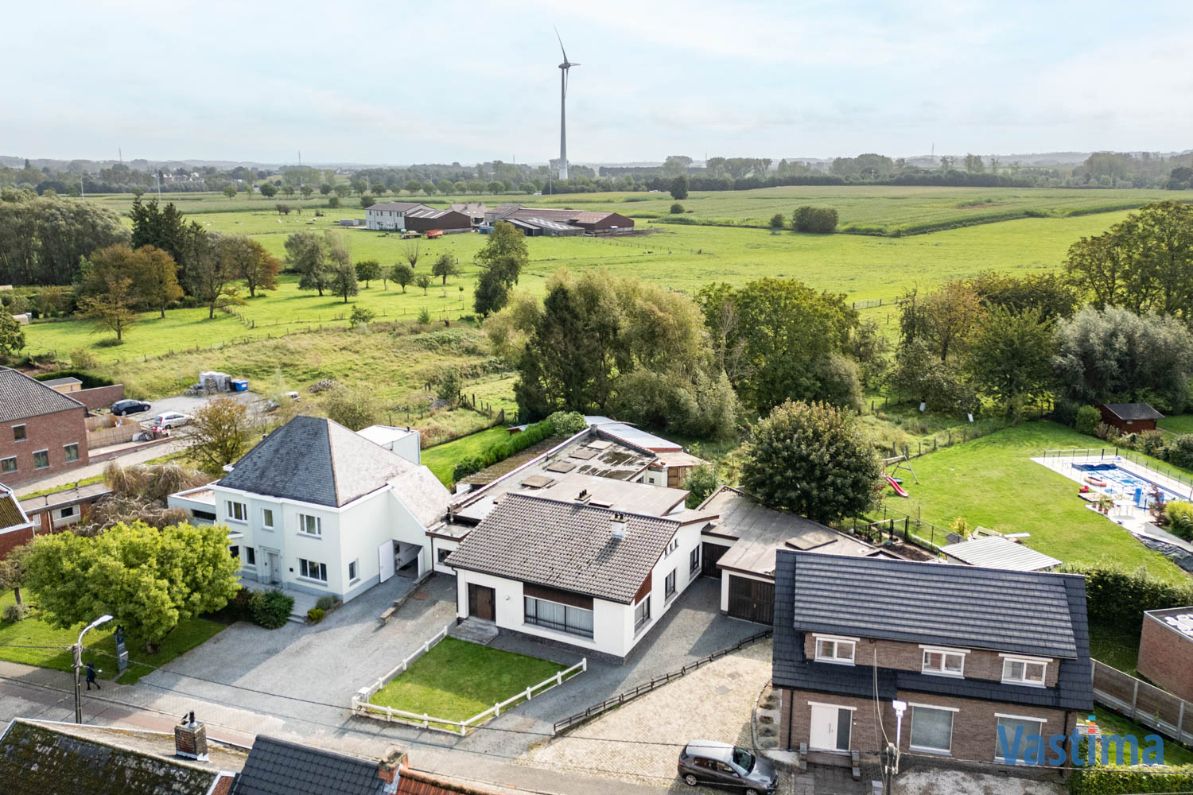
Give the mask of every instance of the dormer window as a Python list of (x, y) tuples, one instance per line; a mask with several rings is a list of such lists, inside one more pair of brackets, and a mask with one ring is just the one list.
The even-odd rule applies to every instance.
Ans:
[(1002, 682), (1009, 684), (1019, 684), (1038, 687), (1045, 687), (1048, 659), (1002, 655), (1004, 659), (1003, 664)]
[(944, 648), (922, 647), (922, 673), (931, 675), (960, 677), (964, 676), (964, 665), (967, 652), (963, 650)]
[(848, 638), (829, 636), (815, 636), (815, 661), (846, 665), (853, 665), (855, 661), (856, 638)]

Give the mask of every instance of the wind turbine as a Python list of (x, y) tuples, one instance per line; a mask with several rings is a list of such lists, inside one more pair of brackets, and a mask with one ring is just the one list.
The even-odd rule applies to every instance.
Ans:
[(566, 103), (567, 87), (570, 68), (581, 64), (569, 62), (562, 40), (556, 27), (555, 31), (557, 35), (563, 56), (563, 61), (558, 67), (561, 71), (561, 133), (559, 179), (565, 182), (568, 178), (568, 170), (566, 124)]

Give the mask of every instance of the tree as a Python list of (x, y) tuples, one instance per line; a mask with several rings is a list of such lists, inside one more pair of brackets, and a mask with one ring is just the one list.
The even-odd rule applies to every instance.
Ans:
[(186, 221), (183, 215), (171, 201), (162, 208), (156, 199), (144, 204), (138, 196), (134, 200), (129, 216), (132, 222), (131, 248), (138, 249), (144, 246), (153, 246), (169, 253), (177, 263), (183, 261), (183, 247), (186, 235)]
[(529, 257), (524, 236), (511, 224), (500, 220), (495, 225), (484, 246), (477, 254), (475, 259), (480, 267), (474, 303), (477, 313), (485, 317), (505, 306), (510, 289), (518, 282), (521, 271), (528, 261)]
[(1039, 311), (1032, 309), (1017, 312), (999, 307), (986, 313), (975, 331), (967, 353), (967, 367), (970, 377), (978, 392), (1003, 407), (1008, 414), (1019, 416), (1026, 405), (1049, 395), (1053, 381), (1052, 366), (1055, 342), (1051, 322), (1043, 319)]
[(683, 204), (679, 202), (673, 202), (670, 207), (670, 213), (674, 215), (681, 214), (685, 213), (685, 209)]
[(377, 423), (382, 413), (375, 391), (359, 388), (350, 388), (341, 386), (328, 391), (323, 400), (323, 406), (330, 419), (352, 430), (356, 431)]
[(350, 315), (350, 325), (354, 327), (358, 326), (365, 327), (376, 317), (376, 313), (366, 308), (359, 305), (354, 305)]
[(835, 231), (838, 221), (838, 214), (836, 209), (827, 207), (801, 206), (796, 209), (793, 214), (792, 227), (796, 232), (823, 234), (830, 234)]
[(308, 199), (312, 196), (314, 192), (314, 188), (310, 185), (305, 184), (299, 189), (304, 199)]
[(852, 413), (824, 403), (787, 402), (773, 408), (769, 416), (754, 426), (746, 445), (742, 463), (741, 482), (746, 491), (768, 507), (789, 511), (816, 521), (829, 522), (865, 512), (875, 500), (882, 471), (878, 458)]
[(783, 213), (775, 213), (772, 217), (769, 225), (772, 232), (776, 234), (784, 229), (785, 225), (785, 219)]
[(286, 240), (284, 246), (287, 256), (287, 261), (291, 269), (299, 274), (299, 288), (306, 290), (315, 289), (321, 297), (329, 282), (330, 278), (326, 239), (313, 232), (305, 232), (292, 233)]
[(227, 265), (232, 275), (245, 281), (250, 293), (250, 298), (255, 297), (257, 290), (273, 290), (277, 288), (277, 277), (281, 266), (277, 258), (268, 252), (258, 240), (245, 236), (224, 237), (221, 242), (225, 256), (229, 258)]
[(979, 297), (972, 287), (960, 281), (948, 282), (936, 291), (921, 299), (914, 290), (905, 295), (902, 303), (901, 330), (903, 342), (922, 340), (934, 350), (942, 363), (950, 360), (950, 354), (959, 353), (981, 317), (983, 310)]
[(67, 285), (77, 281), (81, 259), (97, 249), (128, 241), (129, 235), (115, 214), (92, 203), (37, 196), (31, 192), (4, 190), (4, 198), (0, 200), (0, 284)]
[(255, 255), (254, 250), (242, 236), (214, 237), (196, 224), (192, 224), (187, 256), (190, 264), (191, 294), (208, 308), (209, 319), (213, 319), (215, 310), (241, 301), (232, 283), (243, 261)]
[(416, 239), (407, 243), (404, 249), (404, 256), (411, 270), (415, 270), (421, 254), (420, 240)]
[(374, 196), (367, 194), (365, 194), (360, 197), (359, 202), (362, 209), (367, 209), (377, 202)]
[(262, 182), (258, 189), (261, 195), (266, 198), (272, 198), (276, 195), (278, 191), (276, 186), (269, 182)]
[(975, 408), (976, 397), (959, 368), (953, 362), (943, 363), (925, 341), (920, 338), (902, 342), (897, 353), (894, 367), (888, 379), (890, 387), (894, 395), (913, 402), (923, 402), (931, 410), (945, 412), (967, 411)]
[(229, 184), (230, 185), (225, 186), (222, 192), (229, 199), (235, 198), (237, 191), (234, 186)]
[(100, 291), (82, 298), (79, 305), (83, 315), (93, 320), (98, 328), (109, 330), (115, 333), (117, 342), (122, 342), (124, 334), (138, 319), (134, 309), (134, 298), (131, 277), (110, 274), (105, 277)]
[(26, 345), (25, 337), (20, 324), (9, 311), (0, 308), (0, 359), (15, 357)]
[(680, 175), (673, 179), (670, 186), (670, 194), (673, 199), (678, 200), (683, 200), (688, 198), (689, 192), (689, 183), (687, 175)]
[(12, 589), (15, 602), (18, 605), (24, 605), (21, 589), (24, 582), (25, 572), (24, 555), (27, 550), (27, 546), (19, 546), (10, 550), (4, 559), (0, 559), (0, 589)]
[(696, 509), (710, 496), (716, 491), (719, 485), (717, 471), (715, 465), (706, 463), (693, 468), (683, 482), (683, 488), (689, 492), (685, 500), (685, 506), (690, 509)]
[(382, 278), (382, 272), (381, 265), (375, 260), (364, 260), (356, 263), (355, 268), (357, 280), (365, 282), (365, 289), (369, 289), (370, 281)]
[(400, 285), (404, 294), (406, 290), (406, 286), (413, 282), (414, 276), (413, 270), (407, 263), (399, 262), (391, 267), (389, 279)]
[(331, 184), (327, 183), (322, 183), (319, 188), (320, 195), (326, 196), (332, 193), (333, 188)]
[(43, 619), (57, 628), (71, 628), (106, 612), (150, 653), (180, 622), (223, 608), (239, 589), (239, 562), (229, 554), (228, 528), (220, 526), (196, 527), (184, 524), (157, 529), (140, 522), (117, 525), (98, 535), (88, 537), (69, 532), (36, 537), (24, 556), (26, 588), (35, 594)]
[(183, 296), (183, 291), (177, 280), (177, 264), (168, 253), (151, 245), (144, 246), (134, 251), (123, 243), (96, 250), (82, 265), (79, 294), (83, 296), (97, 295), (106, 292), (111, 279), (115, 277), (128, 277), (131, 281), (131, 299), (134, 307), (143, 310), (157, 310), (163, 318), (166, 307)]
[(1077, 296), (1072, 286), (1060, 275), (1053, 273), (1037, 274), (1021, 277), (993, 272), (987, 272), (971, 279), (968, 283), (985, 309), (1001, 308), (1016, 312), (1038, 310), (1042, 321), (1051, 321), (1072, 316), (1077, 307)]
[(222, 474), (224, 467), (235, 463), (251, 449), (258, 429), (246, 404), (229, 397), (217, 397), (196, 410), (188, 431), (191, 444), (188, 455), (202, 471), (214, 476)]
[(424, 290), (424, 295), (426, 295), (428, 289), (432, 283), (432, 278), (424, 274), (417, 276), (415, 281), (416, 285)]
[(444, 253), (437, 259), (432, 268), (432, 272), (433, 276), (442, 278), (442, 285), (445, 286), (448, 278), (451, 276), (458, 275), (459, 269), (456, 258), (451, 253)]
[(332, 264), (330, 286), (335, 294), (342, 297), (344, 303), (347, 303), (350, 296), (357, 295), (359, 291), (356, 271), (349, 259), (335, 259)]

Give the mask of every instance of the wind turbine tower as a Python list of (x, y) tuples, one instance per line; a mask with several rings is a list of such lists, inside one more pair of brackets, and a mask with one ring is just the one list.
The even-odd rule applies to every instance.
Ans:
[(562, 182), (568, 180), (567, 138), (566, 131), (566, 105), (567, 87), (570, 68), (581, 65), (569, 62), (560, 36), (556, 28), (557, 35), (563, 56), (563, 61), (558, 67), (561, 71), (561, 138), (560, 145), (559, 178)]

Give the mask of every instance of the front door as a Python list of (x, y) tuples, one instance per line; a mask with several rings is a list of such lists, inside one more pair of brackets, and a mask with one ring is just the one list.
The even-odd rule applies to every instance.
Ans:
[(270, 551), (267, 556), (268, 562), (268, 580), (271, 585), (280, 585), (282, 581), (280, 569), (279, 554)]
[(470, 583), (468, 586), (469, 616), (488, 621), (495, 621), (495, 589)]
[(809, 747), (816, 750), (839, 751), (849, 751), (852, 716), (851, 710), (830, 705), (818, 704), (811, 704)]

